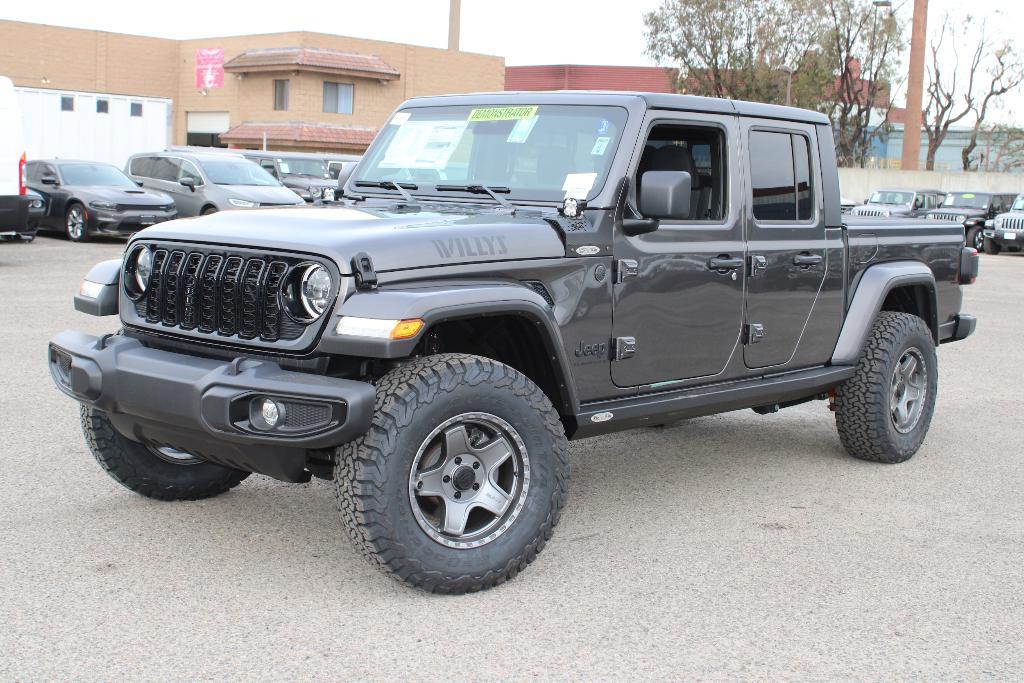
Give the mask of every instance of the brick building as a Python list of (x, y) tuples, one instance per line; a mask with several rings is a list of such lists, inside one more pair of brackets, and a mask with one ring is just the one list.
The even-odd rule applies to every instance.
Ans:
[[(55, 92), (54, 106), (65, 107), (67, 99), (95, 93), (96, 97), (163, 98), (170, 100), (168, 144), (223, 144), (257, 149), (265, 138), (269, 148), (311, 151), (361, 152), (393, 109), (408, 97), (449, 93), (503, 90), (505, 69), (503, 57), (309, 32), (294, 32), (188, 40), (173, 40), (0, 20), (0, 74), (10, 77), (17, 86)], [(223, 68), (222, 75), (205, 81), (197, 75), (197, 59), (211, 54)]]

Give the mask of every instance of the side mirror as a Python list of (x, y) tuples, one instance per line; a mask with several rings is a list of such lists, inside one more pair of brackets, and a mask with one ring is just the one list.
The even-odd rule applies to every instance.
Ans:
[(45, 175), (40, 178), (40, 182), (45, 185), (53, 185), (55, 186), (59, 184), (56, 177), (52, 175)]
[(673, 171), (649, 171), (643, 174), (640, 195), (638, 200), (641, 219), (624, 218), (622, 222), (623, 231), (628, 237), (649, 233), (657, 230), (662, 219), (683, 220), (689, 218), (692, 181), (689, 172)]
[(145, 186), (144, 185), (143, 181), (139, 180), (136, 180), (134, 181), (137, 186), (141, 188)]
[(184, 177), (178, 181), (181, 185), (189, 188), (193, 193), (195, 190), (195, 180), (190, 177)]

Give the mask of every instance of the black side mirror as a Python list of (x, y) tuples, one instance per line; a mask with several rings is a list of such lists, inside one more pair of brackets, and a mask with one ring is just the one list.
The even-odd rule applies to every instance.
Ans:
[(40, 178), (40, 182), (45, 185), (53, 185), (55, 186), (59, 184), (57, 178), (52, 175), (45, 175)]
[(184, 177), (178, 181), (181, 185), (189, 188), (193, 193), (195, 190), (195, 180), (190, 177)]
[(143, 181), (139, 180), (136, 180), (134, 181), (137, 186), (141, 188), (145, 186), (144, 185)]
[(689, 218), (692, 181), (689, 173), (680, 171), (649, 171), (643, 174), (640, 195), (638, 200), (641, 219), (623, 219), (622, 224), (623, 231), (626, 235), (633, 236), (649, 233), (657, 230), (662, 219), (683, 220)]

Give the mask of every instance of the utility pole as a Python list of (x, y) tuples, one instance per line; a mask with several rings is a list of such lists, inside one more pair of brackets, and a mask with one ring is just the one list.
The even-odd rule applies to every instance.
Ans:
[(792, 85), (793, 79), (796, 69), (790, 66), (784, 66), (780, 68), (787, 76), (785, 103), (787, 107), (792, 105)]
[(917, 170), (919, 166), (921, 125), (922, 125), (922, 108), (925, 53), (927, 30), (927, 20), (928, 0), (914, 0), (911, 43), (906, 106), (905, 110), (901, 168), (905, 170)]
[(459, 51), (460, 36), (461, 0), (450, 0), (449, 32), (448, 33), (448, 49), (454, 51)]

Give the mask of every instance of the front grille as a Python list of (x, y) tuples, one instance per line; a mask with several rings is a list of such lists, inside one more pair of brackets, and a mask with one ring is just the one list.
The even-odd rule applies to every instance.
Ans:
[(116, 205), (116, 211), (142, 211), (156, 213), (165, 212), (173, 210), (175, 205), (153, 206), (155, 205), (123, 204), (120, 203)]
[(965, 221), (966, 217), (960, 214), (950, 213), (939, 212), (928, 215), (934, 220), (940, 220), (961, 223)]
[(135, 312), (147, 327), (175, 330), (221, 338), (270, 342), (299, 340), (309, 324), (296, 319), (289, 314), (283, 292), (295, 269), (306, 267), (311, 261), (302, 257), (256, 253), (225, 253), (214, 248), (156, 245), (153, 254), (153, 271), (149, 287), (144, 296), (135, 302)]
[(858, 208), (853, 210), (852, 214), (856, 216), (871, 217), (883, 217), (883, 213), (881, 210)]
[(1004, 230), (1015, 231), (1019, 231), (1024, 230), (1024, 218), (1002, 218), (999, 222), (999, 228)]

